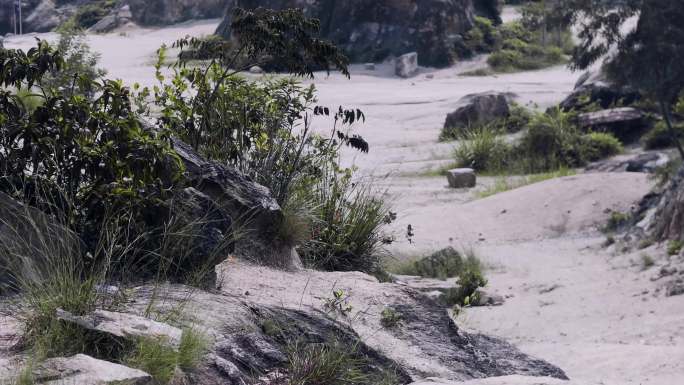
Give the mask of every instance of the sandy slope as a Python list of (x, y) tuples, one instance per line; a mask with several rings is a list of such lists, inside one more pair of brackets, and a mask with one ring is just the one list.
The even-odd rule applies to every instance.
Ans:
[[(344, 161), (357, 164), (364, 174), (383, 177), (377, 182), (386, 189), (400, 215), (396, 228), (399, 232), (411, 223), (416, 230), (415, 243), (399, 242), (393, 250), (397, 254), (414, 255), (451, 244), (475, 248), (492, 268), (489, 274), (491, 290), (512, 296), (502, 307), (467, 310), (457, 321), (467, 329), (500, 336), (518, 345), (521, 349), (563, 367), (576, 384), (653, 384), (674, 385), (684, 382), (684, 302), (682, 297), (664, 298), (656, 292), (658, 283), (649, 280), (653, 272), (641, 272), (631, 261), (639, 261), (639, 254), (612, 256), (599, 247), (603, 239), (594, 228), (608, 216), (605, 209), (627, 211), (651, 186), (645, 176), (637, 174), (602, 174), (582, 175), (542, 183), (470, 203), (473, 193), (448, 190), (441, 178), (417, 177), (419, 173), (449, 163), (453, 144), (436, 142), (445, 117), (459, 98), (467, 94), (492, 90), (515, 92), (520, 103), (544, 108), (555, 104), (570, 92), (578, 76), (561, 67), (534, 72), (478, 78), (459, 77), (462, 71), (481, 65), (483, 57), (442, 71), (425, 69), (415, 79), (403, 80), (391, 77), (391, 65), (381, 65), (373, 73), (354, 65), (351, 80), (335, 75), (317, 74), (320, 103), (332, 106), (342, 105), (364, 109), (368, 120), (358, 131), (371, 143), (371, 153), (365, 156), (346, 151)], [(102, 53), (103, 64), (113, 77), (123, 78), (128, 83), (152, 84), (154, 52), (159, 45), (188, 34), (202, 35), (212, 32), (218, 21), (207, 21), (154, 30), (130, 30), (125, 33), (89, 37), (93, 48)], [(476, 382), (489, 385), (555, 383), (551, 380), (511, 377)], [(33, 36), (7, 38), (5, 46), (26, 48), (33, 44)], [(319, 122), (319, 130), (327, 129), (329, 123)], [(330, 288), (335, 284), (333, 276), (329, 276)], [(53, 39), (55, 35), (47, 34), (40, 37)]]

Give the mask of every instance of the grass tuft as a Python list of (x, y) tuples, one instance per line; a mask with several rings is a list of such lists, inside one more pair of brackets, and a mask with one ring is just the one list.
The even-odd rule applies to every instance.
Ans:
[(354, 351), (344, 344), (336, 341), (304, 345), (296, 343), (288, 348), (288, 370), (291, 385), (335, 385), (364, 384), (369, 383), (369, 377), (364, 371), (365, 361), (355, 356)]
[(494, 184), (486, 189), (479, 192), (475, 195), (480, 199), (488, 197), (507, 191), (548, 180), (558, 178), (569, 176), (576, 175), (576, 171), (572, 169), (564, 168), (559, 169), (559, 170), (525, 176), (513, 179), (512, 178), (502, 177), (497, 178)]

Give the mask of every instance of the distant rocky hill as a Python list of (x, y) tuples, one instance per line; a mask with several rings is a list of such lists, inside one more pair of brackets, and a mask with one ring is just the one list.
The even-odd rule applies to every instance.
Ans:
[[(498, 0), (349, 0), (345, 1), (327, 0), (23, 0), (23, 32), (48, 32), (69, 19), (76, 19), (79, 26), (105, 32), (130, 21), (145, 26), (162, 26), (197, 19), (225, 17), (216, 33), (229, 38), (232, 11), (235, 7), (252, 8), (261, 7), (280, 9), (296, 7), (304, 9), (308, 16), (320, 19), (323, 37), (330, 39), (343, 48), (353, 62), (374, 62), (416, 51), (420, 65), (439, 67), (448, 66), (464, 53), (463, 35), (472, 28), (475, 15), (481, 15), (497, 21), (502, 2)], [(13, 33), (12, 17), (13, 0), (0, 0), (0, 34)]]
[(333, 0), (235, 0), (235, 4), (229, 5), (224, 20), (217, 30), (217, 34), (230, 38), (230, 29), (232, 8), (238, 6), (247, 9), (259, 7), (282, 9), (296, 7), (304, 9), (308, 16), (320, 19), (323, 37), (330, 39), (345, 51), (353, 62), (371, 62), (380, 61), (391, 55), (397, 56), (414, 51), (418, 53), (419, 63), (427, 66), (444, 67), (455, 61), (463, 40), (462, 35), (472, 28), (475, 12), (473, 0), (350, 0), (341, 2)]

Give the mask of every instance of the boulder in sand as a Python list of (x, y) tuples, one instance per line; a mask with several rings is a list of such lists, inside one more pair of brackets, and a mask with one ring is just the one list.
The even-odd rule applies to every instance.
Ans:
[(507, 118), (510, 113), (509, 101), (515, 96), (507, 93), (489, 92), (474, 94), (465, 96), (458, 101), (455, 111), (447, 115), (444, 127), (446, 129), (452, 129), (456, 128), (463, 129), (470, 127), (488, 124), (498, 120)]
[(415, 76), (418, 72), (418, 54), (414, 52), (408, 53), (398, 57), (395, 62), (395, 74), (402, 78), (409, 78)]
[(447, 171), (447, 178), (450, 188), (471, 188), (476, 186), (476, 178), (475, 171), (470, 168), (460, 168)]

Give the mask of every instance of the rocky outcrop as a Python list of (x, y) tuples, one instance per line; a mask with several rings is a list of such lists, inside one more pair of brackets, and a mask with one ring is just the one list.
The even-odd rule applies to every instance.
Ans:
[(632, 172), (653, 173), (659, 168), (664, 166), (671, 160), (667, 154), (659, 152), (650, 152), (635, 155), (625, 156), (621, 156), (611, 159), (595, 162), (588, 165), (584, 170), (588, 172)]
[[(302, 265), (292, 246), (277, 239), (278, 228), (283, 220), (282, 210), (267, 188), (252, 181), (234, 169), (217, 162), (205, 160), (188, 145), (178, 140), (174, 140), (174, 148), (185, 165), (187, 178), (194, 190), (186, 191), (196, 197), (194, 205), (203, 211), (202, 207), (213, 208), (208, 212), (217, 218), (216, 225), (225, 227), (220, 218), (225, 215), (232, 219), (232, 226), (236, 250), (235, 253), (243, 257), (271, 265), (285, 268), (298, 268)], [(225, 258), (227, 255), (216, 256)]]
[(684, 166), (677, 173), (669, 183), (665, 191), (660, 197), (656, 206), (655, 211), (648, 229), (653, 235), (655, 239), (664, 241), (667, 240), (684, 240)]
[(641, 96), (639, 93), (628, 87), (622, 87), (614, 84), (600, 71), (598, 72), (588, 72), (582, 75), (576, 84), (573, 92), (560, 103), (559, 107), (565, 111), (584, 111), (589, 107), (593, 105), (597, 106), (603, 109), (608, 109), (620, 103), (628, 106), (639, 100)]
[(508, 117), (510, 113), (509, 101), (513, 98), (512, 94), (493, 92), (485, 92), (487, 93), (474, 94), (468, 95), (460, 99), (457, 103), (455, 111), (447, 115), (444, 128), (449, 130), (458, 129), (466, 129), (470, 127), (485, 125)]
[(56, 358), (50, 359), (40, 364), (37, 368), (32, 371), (33, 383), (38, 384), (51, 384), (96, 385), (145, 385), (154, 383), (152, 378), (148, 373), (121, 365), (101, 360), (96, 359), (86, 355), (79, 354), (74, 356), (66, 358)]
[(182, 334), (181, 330), (172, 326), (130, 314), (101, 310), (97, 310), (90, 314), (83, 316), (77, 316), (58, 308), (56, 316), (59, 320), (76, 325), (88, 332), (92, 332), (104, 336), (103, 339), (118, 340), (118, 341), (133, 340), (140, 338), (152, 339), (162, 341), (169, 346), (173, 348), (178, 349), (180, 345)]
[(483, 17), (490, 19), (496, 26), (502, 23), (501, 14), (504, 4), (504, 0), (473, 0), (474, 5), (476, 14)]
[(195, 19), (219, 18), (224, 15), (226, 7), (233, 5), (234, 0), (124, 0), (128, 3), (134, 22), (144, 25), (165, 25), (177, 23)]
[(50, 0), (42, 0), (27, 16), (24, 21), (24, 26), (26, 31), (37, 32), (45, 32), (50, 31), (62, 23), (66, 19), (64, 11), (58, 11), (57, 7), (54, 1)]
[(235, 6), (250, 9), (261, 7), (276, 9), (303, 8), (307, 16), (319, 19), (321, 23), (321, 36), (332, 41), (345, 52), (354, 63), (379, 62), (391, 56), (398, 56), (411, 52), (417, 52), (419, 64), (425, 66), (444, 67), (454, 62), (456, 49), (462, 45), (462, 34), (472, 28), (474, 11), (472, 0), (351, 0), (347, 1), (325, 0), (235, 0), (235, 4), (228, 4), (227, 13), (216, 33), (227, 38), (231, 36), (230, 27), (232, 20), (232, 11)]
[(648, 130), (649, 126), (645, 114), (640, 110), (630, 107), (621, 107), (579, 114), (577, 120), (578, 123), (582, 129), (600, 132), (610, 132), (623, 142), (628, 143), (636, 141)]
[(89, 28), (89, 31), (99, 33), (103, 33), (111, 31), (115, 29), (126, 25), (132, 22), (132, 13), (128, 4), (127, 4), (120, 7), (113, 9), (109, 14), (99, 21), (94, 25)]

